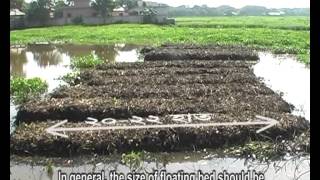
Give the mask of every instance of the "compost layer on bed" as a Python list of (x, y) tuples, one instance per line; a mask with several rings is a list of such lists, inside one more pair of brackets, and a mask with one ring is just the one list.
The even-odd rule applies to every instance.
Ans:
[(206, 45), (208, 46), (186, 45), (165, 45), (155, 48), (145, 48), (140, 51), (145, 55), (144, 61), (148, 61), (179, 60), (242, 60), (246, 61), (251, 60), (259, 60), (257, 53), (252, 50), (248, 48), (232, 46), (212, 46)]
[[(65, 134), (69, 136), (68, 138), (57, 137), (47, 133), (45, 129), (61, 121), (52, 121), (33, 123), (22, 123), (16, 130), (14, 136), (12, 136), (10, 145), (11, 149), (11, 153), (17, 154), (34, 155), (69, 156), (84, 154), (106, 154), (127, 152), (133, 150), (137, 151), (142, 150), (153, 152), (163, 151), (168, 152), (186, 150), (198, 150), (204, 148), (218, 148), (244, 144), (251, 141), (268, 141), (273, 140), (278, 143), (282, 140), (294, 140), (294, 134), (298, 135), (305, 132), (309, 127), (302, 117), (301, 119), (287, 113), (278, 114), (270, 113), (265, 113), (270, 117), (280, 117), (282, 121), (278, 125), (260, 134), (255, 133), (257, 129), (264, 126), (245, 126), (223, 127), (199, 127), (193, 128), (189, 127), (185, 127), (158, 129), (141, 129), (119, 130), (89, 131), (66, 132)], [(245, 122), (247, 115), (237, 116), (237, 117), (216, 113), (214, 121), (210, 122)], [(63, 125), (64, 128), (77, 127), (94, 127), (85, 123), (67, 123)], [(168, 124), (167, 120), (163, 120), (164, 124)], [(133, 127), (133, 124), (128, 125)], [(285, 153), (280, 151), (279, 153)]]
[[(44, 121), (48, 119), (67, 119), (70, 121), (82, 121), (90, 115), (99, 118), (111, 117), (118, 118), (128, 118), (133, 115), (145, 117), (149, 115), (157, 115), (161, 116), (169, 114), (206, 113), (223, 113), (236, 115), (240, 113), (246, 113), (252, 116), (266, 112), (290, 113), (292, 106), (284, 101), (281, 97), (263, 84), (259, 80), (254, 74), (248, 63), (236, 62), (233, 67), (230, 62), (224, 63), (214, 63), (197, 61), (169, 63), (159, 61), (156, 63), (138, 63), (140, 68), (130, 68), (130, 66), (138, 66), (134, 63), (103, 65), (96, 68), (81, 71), (78, 80), (77, 85), (68, 87), (62, 87), (56, 90), (46, 99), (29, 101), (21, 106), (17, 115), (17, 120), (21, 122)], [(206, 63), (209, 67), (206, 68)]]
[[(57, 89), (43, 100), (33, 100), (21, 105), (17, 115), (18, 126), (11, 138), (11, 152), (17, 154), (69, 155), (71, 154), (92, 153), (106, 154), (114, 152), (123, 152), (133, 150), (164, 151), (174, 151), (198, 148), (220, 148), (224, 145), (242, 144), (251, 140), (261, 140), (290, 139), (295, 134), (305, 132), (309, 127), (309, 123), (305, 119), (290, 114), (293, 107), (261, 82), (254, 74), (251, 68), (252, 63), (245, 61), (191, 61), (159, 61), (139, 63), (127, 63), (100, 65), (93, 69), (82, 70), (73, 86), (67, 86)], [(88, 116), (101, 120), (105, 118), (125, 119), (134, 116), (147, 117), (151, 115), (162, 117), (172, 114), (187, 114), (208, 113), (215, 114), (214, 122), (244, 122), (255, 119), (256, 114), (272, 118), (279, 121), (278, 125), (258, 134), (254, 131), (263, 126), (242, 126), (190, 128), (180, 128), (100, 131), (88, 132), (67, 132), (69, 139), (57, 137), (47, 133), (45, 129), (62, 120), (68, 119), (67, 127), (77, 127), (88, 126), (84, 122)], [(164, 121), (163, 124), (170, 124), (170, 121)]]

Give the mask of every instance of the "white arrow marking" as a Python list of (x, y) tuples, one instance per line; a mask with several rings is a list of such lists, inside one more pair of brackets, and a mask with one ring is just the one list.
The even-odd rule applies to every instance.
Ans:
[(64, 134), (58, 133), (59, 132), (83, 131), (90, 131), (111, 130), (119, 130), (140, 129), (157, 129), (168, 128), (189, 127), (207, 127), (228, 126), (239, 126), (260, 125), (268, 125), (256, 131), (256, 133), (261, 133), (261, 132), (266, 130), (279, 123), (278, 121), (271, 118), (260, 116), (257, 115), (255, 121), (239, 122), (227, 122), (221, 123), (217, 122), (213, 123), (203, 123), (181, 124), (166, 124), (158, 125), (160, 124), (152, 125), (146, 125), (124, 126), (115, 126), (93, 127), (82, 127), (58, 128), (58, 126), (60, 126), (68, 122), (68, 120), (65, 120), (54, 125), (46, 129), (46, 132), (53, 135), (68, 138), (68, 136)]

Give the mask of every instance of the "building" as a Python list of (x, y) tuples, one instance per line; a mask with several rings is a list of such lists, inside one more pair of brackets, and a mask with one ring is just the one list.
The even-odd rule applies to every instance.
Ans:
[(18, 9), (13, 9), (11, 10), (10, 11), (10, 29), (19, 28), (24, 27), (24, 23), (25, 13), (22, 12)]
[(275, 11), (271, 12), (266, 13), (270, 16), (280, 16), (285, 14), (285, 12), (281, 11)]
[(138, 7), (136, 7), (132, 9), (129, 10), (129, 14), (136, 15), (140, 15), (144, 14), (141, 12), (145, 11), (146, 8), (151, 9), (158, 15), (163, 16), (167, 16), (168, 14), (168, 8), (169, 6), (165, 4), (161, 3), (154, 2), (150, 1), (144, 1), (140, 0), (139, 2), (138, 0)]
[(126, 8), (121, 7), (113, 9), (112, 16), (128, 16), (129, 15), (127, 11), (124, 9)]
[[(139, 1), (138, 6), (130, 11), (124, 7), (119, 7), (112, 10), (114, 11), (109, 14), (113, 16), (109, 16), (105, 18), (100, 15), (98, 11), (91, 7), (91, 0), (73, 0), (70, 6), (61, 8), (61, 14), (55, 18), (51, 18), (46, 22), (27, 21), (24, 17), (24, 13), (20, 11), (16, 10), (10, 12), (10, 28), (12, 29), (22, 27), (31, 27), (52, 26), (56, 26), (70, 24), (83, 24), (94, 25), (101, 24), (124, 23), (145, 23), (166, 24), (172, 20), (168, 21), (166, 12), (161, 9), (167, 9), (168, 6), (164, 4), (159, 4), (159, 3)], [(152, 16), (147, 13), (151, 12)], [(149, 16), (143, 16), (147, 14)], [(22, 21), (18, 21), (19, 18)]]
[(25, 16), (25, 13), (22, 12), (18, 9), (13, 9), (11, 10), (10, 11), (10, 17), (20, 17), (18, 18)]

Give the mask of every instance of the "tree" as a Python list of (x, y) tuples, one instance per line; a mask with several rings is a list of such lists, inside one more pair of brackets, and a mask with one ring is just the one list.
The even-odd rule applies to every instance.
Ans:
[(27, 17), (28, 20), (37, 22), (44, 23), (49, 20), (50, 16), (50, 11), (52, 3), (50, 0), (38, 0), (36, 1), (32, 1), (29, 6), (26, 13)]
[(73, 1), (75, 0), (66, 0), (65, 2), (67, 6), (69, 6), (73, 5)]
[(134, 8), (138, 6), (138, 0), (117, 0), (116, 3), (116, 5), (122, 7), (126, 7), (126, 8), (130, 9)]
[(27, 12), (27, 8), (28, 9), (30, 5), (31, 4), (24, 1), (22, 6), (21, 9), (22, 12)]
[(21, 10), (25, 2), (23, 1), (25, 0), (10, 0), (10, 10), (13, 9), (17, 9)]
[(92, 0), (91, 6), (97, 11), (98, 11), (103, 18), (103, 19), (105, 23), (105, 19), (110, 13), (111, 12), (112, 12), (115, 7), (115, 4), (113, 0), (94, 0), (93, 2)]
[(252, 16), (258, 16), (266, 14), (268, 11), (269, 10), (265, 7), (261, 6), (246, 6), (242, 7), (239, 11), (240, 16), (241, 15)]
[(63, 8), (68, 6), (64, 0), (60, 0), (56, 2), (54, 6), (54, 17), (57, 18), (61, 18), (63, 16), (63, 12), (62, 10)]

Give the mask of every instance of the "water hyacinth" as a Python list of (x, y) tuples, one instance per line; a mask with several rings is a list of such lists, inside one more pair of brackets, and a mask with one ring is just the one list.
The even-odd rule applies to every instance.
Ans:
[(103, 60), (102, 60), (96, 56), (95, 56), (92, 54), (85, 56), (73, 57), (71, 60), (71, 67), (76, 68), (82, 69), (85, 68), (93, 68), (98, 65), (103, 63)]
[(10, 94), (14, 101), (14, 102), (18, 104), (23, 103), (33, 98), (38, 97), (47, 91), (48, 85), (46, 82), (41, 79), (37, 77), (28, 79), (20, 77), (10, 77)]

